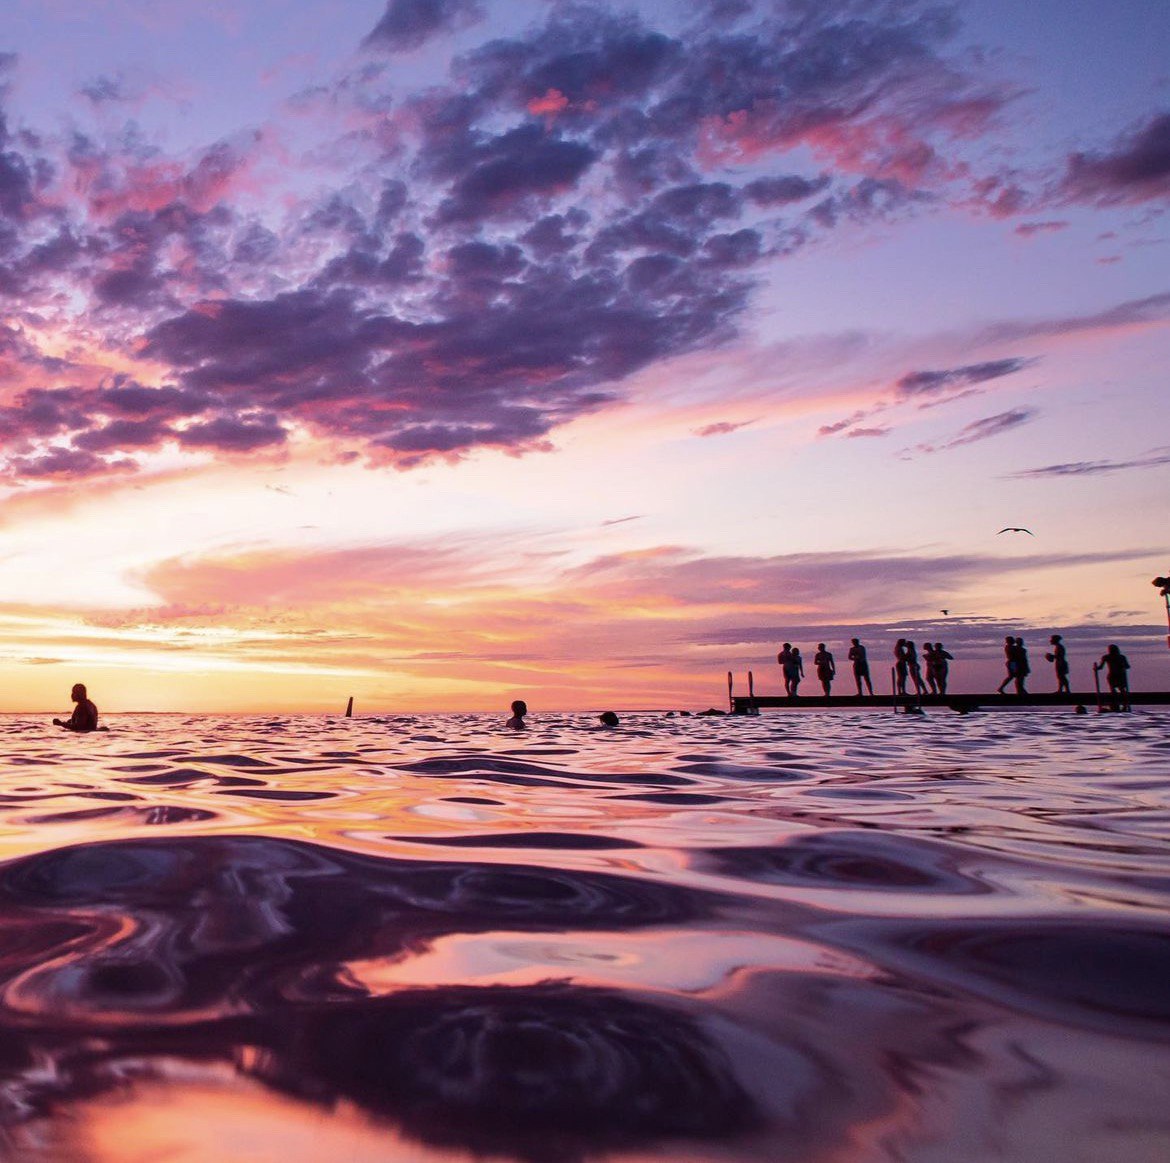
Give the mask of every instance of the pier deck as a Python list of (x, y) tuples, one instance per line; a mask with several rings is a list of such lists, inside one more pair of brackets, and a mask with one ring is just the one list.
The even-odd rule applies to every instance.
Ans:
[[(872, 696), (834, 695), (827, 699), (821, 694), (803, 694), (794, 699), (779, 695), (735, 695), (731, 697), (731, 711), (738, 714), (751, 714), (751, 708), (796, 711), (863, 709), (900, 709), (908, 706), (931, 707), (945, 707), (958, 712), (998, 709), (1013, 710), (1041, 707), (1072, 707), (1080, 704), (1091, 710), (1097, 708), (1098, 696), (1095, 691), (1065, 694), (1038, 693), (1022, 696), (992, 693), (909, 696), (881, 694)], [(1170, 691), (1135, 691), (1128, 694), (1128, 702), (1131, 706), (1146, 705), (1170, 705)], [(1107, 709), (1111, 706), (1110, 696), (1103, 692), (1100, 700)]]

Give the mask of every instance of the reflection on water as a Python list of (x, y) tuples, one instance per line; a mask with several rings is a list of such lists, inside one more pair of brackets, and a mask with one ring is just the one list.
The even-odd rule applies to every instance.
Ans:
[(625, 715), (620, 731), (598, 731), (591, 716), (546, 718), (521, 738), (478, 716), (341, 720), (122, 717), (104, 737), (65, 738), (26, 718), (0, 718), (5, 777), (0, 792), (0, 1157), (39, 1159), (467, 1159), (475, 1155), (522, 1159), (1041, 1160), (1170, 1158), (1170, 926), (1170, 716), (1155, 711), (1118, 719), (1041, 714), (908, 717), (819, 713), (731, 720)]

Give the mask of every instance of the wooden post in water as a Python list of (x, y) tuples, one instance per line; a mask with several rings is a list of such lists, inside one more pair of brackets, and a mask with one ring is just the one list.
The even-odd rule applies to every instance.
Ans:
[(345, 713), (345, 717), (352, 717), (353, 709), (353, 695), (348, 698), (347, 706)]
[(729, 704), (729, 711), (734, 712), (733, 685), (733, 675), (730, 669), (727, 673), (727, 677)]

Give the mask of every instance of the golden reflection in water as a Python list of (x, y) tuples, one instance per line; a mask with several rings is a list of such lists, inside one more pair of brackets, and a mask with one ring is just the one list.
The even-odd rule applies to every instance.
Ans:
[(435, 1149), (404, 1139), (392, 1126), (376, 1122), (344, 1104), (333, 1111), (295, 1101), (236, 1074), (229, 1066), (198, 1069), (184, 1062), (166, 1065), (167, 1078), (130, 1083), (128, 1089), (73, 1106), (69, 1119), (22, 1129), (18, 1148), (22, 1158), (42, 1158), (65, 1163), (353, 1163), (466, 1163), (467, 1155)]

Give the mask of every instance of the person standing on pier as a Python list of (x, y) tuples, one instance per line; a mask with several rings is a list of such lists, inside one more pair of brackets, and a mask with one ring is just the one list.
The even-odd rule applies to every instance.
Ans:
[(938, 690), (934, 644), (928, 641), (923, 645), (922, 656), (925, 664), (924, 677), (928, 693), (933, 696), (939, 694)]
[(793, 698), (797, 697), (799, 684), (804, 676), (802, 656), (798, 647), (792, 646), (786, 674), (789, 697)]
[(1116, 644), (1111, 644), (1099, 662), (1094, 664), (1094, 672), (1105, 669), (1114, 710), (1129, 709), (1128, 696), (1129, 691), (1128, 680), (1129, 663)]
[(785, 642), (777, 656), (777, 662), (781, 669), (786, 697), (791, 697), (793, 693), (791, 682), (792, 648), (791, 643)]
[(858, 697), (862, 696), (862, 685), (863, 681), (868, 689), (868, 693), (872, 697), (874, 693), (869, 671), (866, 647), (856, 637), (851, 640), (851, 646), (847, 657), (851, 661), (856, 684)]
[(941, 642), (936, 642), (929, 656), (932, 660), (933, 666), (933, 680), (931, 680), (931, 667), (928, 663), (928, 681), (932, 681), (940, 696), (946, 696), (949, 671), (949, 661), (954, 660), (954, 656), (947, 651)]
[(907, 643), (905, 639), (898, 639), (894, 648), (895, 666), (895, 690), (897, 695), (906, 695), (907, 678), (909, 671), (909, 666), (906, 649)]
[(905, 656), (909, 676), (914, 685), (917, 698), (921, 697), (925, 691), (921, 669), (916, 648), (913, 642), (907, 641), (905, 645)]
[(818, 643), (817, 651), (813, 660), (816, 667), (818, 678), (823, 688), (826, 699), (830, 698), (831, 692), (831, 683), (836, 674), (834, 656), (826, 649), (826, 643)]
[(1045, 655), (1046, 660), (1053, 663), (1058, 686), (1056, 693), (1072, 693), (1069, 680), (1070, 669), (1067, 657), (1067, 652), (1062, 640), (1062, 636), (1058, 634), (1053, 634), (1050, 639), (1052, 650)]

